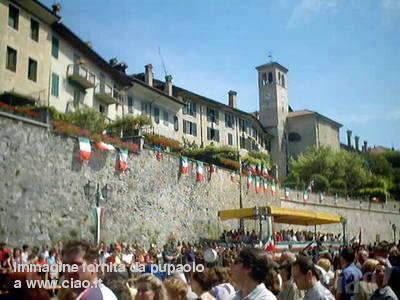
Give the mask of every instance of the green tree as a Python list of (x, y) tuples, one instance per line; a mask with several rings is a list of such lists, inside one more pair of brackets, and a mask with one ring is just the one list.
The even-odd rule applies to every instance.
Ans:
[(121, 133), (126, 137), (131, 136), (138, 135), (140, 130), (141, 129), (146, 126), (152, 126), (152, 120), (147, 116), (141, 115), (136, 116), (127, 116), (123, 118), (119, 118), (114, 122), (107, 126), (107, 132), (112, 136), (116, 137), (120, 137)]
[(72, 112), (65, 115), (65, 121), (72, 124), (77, 126), (83, 129), (89, 130), (93, 133), (101, 134), (106, 128), (106, 124), (104, 115), (97, 111), (92, 108), (85, 107), (76, 110)]

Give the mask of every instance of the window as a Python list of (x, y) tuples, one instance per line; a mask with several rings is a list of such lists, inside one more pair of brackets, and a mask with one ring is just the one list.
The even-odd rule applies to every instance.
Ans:
[(9, 14), (8, 25), (16, 30), (18, 30), (19, 24), (19, 10), (15, 7), (13, 5), (9, 5)]
[(183, 132), (186, 134), (191, 134), (189, 135), (197, 136), (197, 127), (196, 123), (191, 122), (184, 120), (183, 121)]
[(252, 133), (252, 137), (256, 139), (257, 139), (257, 131), (255, 127), (253, 125), (251, 129)]
[(29, 57), (28, 68), (28, 79), (33, 81), (36, 82), (37, 80), (37, 62), (34, 60), (30, 58)]
[(59, 40), (55, 37), (53, 35), (52, 40), (52, 48), (51, 52), (53, 57), (57, 59), (58, 59), (59, 53)]
[(283, 74), (282, 75), (281, 79), (282, 83), (282, 86), (285, 87), (285, 78)]
[(273, 74), (274, 73), (270, 72), (268, 74), (268, 82), (269, 84), (273, 83)]
[(245, 125), (245, 121), (243, 119), (239, 119), (239, 127), (241, 132), (244, 132), (246, 129)]
[(150, 116), (150, 107), (149, 103), (145, 102), (142, 102), (141, 105), (141, 111), (142, 115), (145, 115)]
[(39, 41), (39, 24), (36, 20), (32, 19), (31, 20), (31, 36), (32, 40), (33, 40), (37, 42)]
[(219, 114), (217, 110), (215, 109), (207, 108), (207, 121), (212, 122), (218, 124)]
[(192, 115), (190, 116), (196, 117), (196, 103), (191, 102), (187, 100), (184, 100), (183, 114)]
[(179, 130), (179, 121), (177, 116), (174, 116), (174, 130), (177, 131)]
[(57, 97), (59, 96), (59, 76), (57, 74), (53, 73), (52, 72), (51, 89), (51, 95)]
[(228, 133), (228, 145), (232, 146), (233, 144), (233, 135), (230, 133)]
[(210, 140), (214, 141), (219, 142), (219, 130), (208, 127), (207, 130), (207, 139)]
[(249, 135), (251, 134), (251, 122), (247, 120), (246, 119), (245, 124), (246, 133)]
[(288, 135), (289, 142), (297, 142), (301, 141), (301, 135), (296, 132), (289, 133), (289, 137)]
[(261, 81), (262, 79), (262, 85), (266, 85), (267, 83), (267, 75), (268, 74), (264, 73), (262, 75)]
[(7, 48), (6, 66), (7, 69), (11, 71), (16, 72), (17, 60), (17, 52), (15, 49), (8, 47)]
[(251, 146), (251, 150), (254, 151), (259, 151), (258, 145), (257, 145), (255, 141), (252, 141)]
[(244, 136), (241, 136), (240, 139), (240, 147), (241, 149), (245, 149), (246, 147), (246, 140)]
[(129, 113), (133, 113), (133, 98), (129, 96), (128, 97), (128, 111)]
[(154, 108), (154, 120), (156, 124), (159, 124), (160, 120), (159, 116), (160, 114), (159, 108), (155, 107)]
[(234, 116), (230, 114), (225, 113), (225, 126), (230, 128), (234, 128)]
[(105, 106), (100, 104), (99, 107), (99, 112), (103, 114), (107, 113), (106, 112), (106, 110)]
[(169, 119), (168, 121), (169, 116), (168, 112), (164, 111), (163, 114), (163, 124), (166, 126), (170, 125), (169, 124)]

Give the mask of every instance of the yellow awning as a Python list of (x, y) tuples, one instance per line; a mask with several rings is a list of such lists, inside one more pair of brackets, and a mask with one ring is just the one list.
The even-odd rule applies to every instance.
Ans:
[(322, 212), (317, 212), (313, 211), (285, 208), (273, 206), (265, 206), (266, 207), (236, 209), (220, 211), (218, 213), (221, 220), (238, 219), (244, 218), (245, 219), (253, 219), (258, 218), (261, 214), (266, 214), (274, 217), (274, 222), (277, 223), (293, 224), (298, 225), (303, 225), (307, 226), (312, 225), (318, 225), (336, 223), (341, 223), (341, 217), (340, 215)]

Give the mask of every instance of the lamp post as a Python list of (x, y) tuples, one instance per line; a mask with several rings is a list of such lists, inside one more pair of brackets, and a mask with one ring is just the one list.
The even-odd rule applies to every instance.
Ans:
[(343, 217), (342, 216), (341, 221), (343, 228), (343, 246), (346, 246), (346, 232), (347, 218)]
[(396, 244), (396, 234), (397, 228), (396, 224), (392, 224), (392, 227), (394, 239), (394, 244)]
[(101, 217), (104, 211), (104, 207), (100, 206), (102, 202), (111, 198), (112, 194), (112, 188), (107, 184), (100, 188), (100, 183), (94, 183), (89, 180), (84, 186), (84, 193), (90, 202), (91, 197), (95, 197), (95, 202), (96, 206), (93, 210), (95, 219), (96, 231), (96, 241), (98, 245), (100, 242), (101, 220)]

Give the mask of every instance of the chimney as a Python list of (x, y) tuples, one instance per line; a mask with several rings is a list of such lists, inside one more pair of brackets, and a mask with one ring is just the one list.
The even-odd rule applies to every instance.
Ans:
[(171, 75), (166, 75), (165, 78), (165, 86), (164, 91), (170, 96), (172, 96), (172, 89), (173, 91), (172, 85), (173, 87), (172, 83), (172, 79), (173, 79)]
[(355, 147), (356, 151), (359, 151), (359, 138), (361, 137), (358, 136), (353, 137), (355, 138)]
[(92, 42), (90, 41), (86, 41), (86, 45), (90, 48), (92, 49), (93, 47)]
[(350, 150), (352, 148), (351, 139), (352, 132), (351, 130), (347, 130), (347, 145)]
[(364, 152), (368, 152), (368, 145), (367, 141), (364, 141)]
[(52, 9), (53, 13), (59, 17), (61, 17), (61, 8), (62, 8), (60, 3), (56, 3), (52, 5)]
[(113, 58), (109, 60), (109, 64), (113, 67), (117, 65), (118, 63), (118, 62), (117, 58)]
[(153, 71), (153, 66), (150, 64), (149, 64), (145, 66), (145, 80), (146, 84), (150, 85), (148, 86), (153, 86), (153, 80), (154, 76)]
[(228, 93), (229, 102), (229, 106), (235, 109), (237, 108), (237, 92), (235, 91), (230, 90)]

